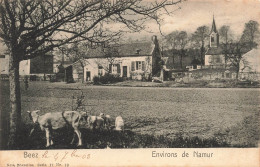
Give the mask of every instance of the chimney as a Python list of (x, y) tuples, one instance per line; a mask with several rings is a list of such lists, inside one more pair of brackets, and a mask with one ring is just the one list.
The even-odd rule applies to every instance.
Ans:
[(137, 49), (136, 51), (136, 55), (137, 53), (139, 56), (141, 49)]

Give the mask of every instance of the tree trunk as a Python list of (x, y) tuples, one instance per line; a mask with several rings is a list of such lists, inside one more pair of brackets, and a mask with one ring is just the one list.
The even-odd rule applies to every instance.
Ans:
[(175, 68), (174, 62), (175, 63), (174, 55), (175, 55), (173, 51), (172, 56), (173, 64), (173, 68)]
[(9, 65), (9, 72), (10, 92), (10, 109), (11, 107), (10, 118), (9, 137), (8, 145), (9, 149), (17, 148), (18, 136), (19, 128), (21, 124), (21, 96), (20, 91), (19, 72), (19, 61), (14, 57), (19, 57), (16, 55), (14, 55), (18, 53), (12, 53), (10, 54)]
[(240, 67), (239, 66), (237, 70), (236, 68), (236, 80), (238, 80), (239, 75), (239, 71)]
[(201, 52), (201, 66), (205, 65), (204, 64), (203, 60), (204, 54), (204, 41), (202, 41)]
[(46, 80), (46, 61), (45, 63), (46, 59), (44, 54), (43, 58), (43, 62), (44, 62), (43, 66), (44, 80), (45, 82)]
[(82, 83), (84, 83), (84, 77), (85, 73), (84, 68), (84, 64), (82, 67), (83, 74)]
[(200, 56), (201, 62), (201, 67), (203, 64), (203, 55), (204, 49), (205, 48), (201, 47), (201, 58)]
[(182, 69), (183, 68), (182, 65), (182, 61), (184, 53), (183, 49), (182, 51), (181, 49), (180, 58), (180, 68)]
[(182, 53), (180, 56), (180, 67), (182, 70)]

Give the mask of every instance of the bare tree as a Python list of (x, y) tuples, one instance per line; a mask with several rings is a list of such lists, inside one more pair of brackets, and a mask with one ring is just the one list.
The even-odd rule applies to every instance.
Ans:
[(201, 65), (203, 65), (205, 53), (206, 49), (205, 51), (205, 42), (208, 36), (209, 32), (209, 28), (206, 26), (201, 26), (199, 27), (198, 27), (196, 31), (192, 34), (192, 39), (196, 44), (196, 45), (200, 47), (200, 57)]
[(76, 42), (69, 45), (65, 45), (61, 47), (60, 46), (61, 53), (66, 55), (69, 59), (71, 61), (74, 63), (78, 63), (81, 68), (81, 70), (77, 69), (78, 74), (81, 78), (82, 84), (84, 81), (84, 68), (88, 63), (86, 59), (87, 54), (88, 56), (89, 49), (89, 45), (87, 43), (83, 42)]
[[(10, 98), (11, 107), (10, 114), (10, 119), (9, 148), (14, 147), (17, 140), (17, 133), (19, 130), (21, 119), (21, 102), (19, 78), (19, 61), (29, 59), (42, 55), (56, 48), (65, 44), (77, 41), (84, 40), (94, 43), (99, 43), (104, 41), (121, 32), (113, 32), (108, 29), (108, 23), (122, 23), (128, 30), (139, 31), (145, 28), (144, 22), (152, 19), (159, 23), (161, 14), (169, 14), (173, 12), (168, 7), (178, 4), (182, 0), (166, 0), (150, 2), (143, 2), (139, 0), (109, 1), (111, 0), (97, 0), (93, 1), (85, 0), (25, 0), (0, 0), (0, 37), (8, 47), (10, 54), (9, 64)], [(134, 15), (134, 17), (128, 17)]]
[(118, 47), (116, 46), (111, 46), (107, 48), (103, 48), (102, 51), (103, 49), (103, 53), (109, 64), (108, 72), (111, 73), (112, 73), (112, 68), (115, 61), (115, 58), (119, 56), (119, 54)]
[(120, 56), (119, 55), (119, 53), (118, 49), (119, 45), (115, 44), (108, 45), (110, 44), (103, 45), (95, 49), (99, 56), (100, 56), (106, 59), (96, 59), (96, 64), (101, 67), (107, 72), (105, 73), (111, 73), (112, 71), (112, 67), (115, 62), (116, 57)]
[[(222, 40), (225, 48), (226, 46), (227, 48), (228, 42), (230, 42), (232, 36), (231, 35), (230, 27), (226, 25), (224, 25), (220, 28), (219, 32), (220, 36), (220, 40), (221, 38)], [(224, 57), (225, 55), (225, 67), (226, 69), (227, 60), (227, 56), (225, 53)], [(227, 49), (226, 47), (225, 50)]]

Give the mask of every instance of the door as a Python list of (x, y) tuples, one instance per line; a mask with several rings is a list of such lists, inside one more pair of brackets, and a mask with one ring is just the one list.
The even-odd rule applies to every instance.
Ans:
[(123, 77), (127, 77), (127, 66), (123, 66)]
[(91, 72), (90, 71), (86, 71), (86, 81), (91, 81)]

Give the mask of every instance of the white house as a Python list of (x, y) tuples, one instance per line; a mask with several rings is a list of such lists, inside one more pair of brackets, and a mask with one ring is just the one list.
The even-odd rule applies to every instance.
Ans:
[[(53, 73), (53, 56), (51, 55), (46, 55), (41, 57), (39, 56), (32, 59), (24, 60), (20, 61), (19, 66), (19, 75), (23, 76), (28, 75), (33, 75), (42, 76), (45, 74), (49, 74)], [(9, 55), (10, 54), (6, 53), (7, 48), (1, 45), (0, 50), (0, 74), (3, 75), (8, 76), (9, 72)]]
[(242, 59), (240, 63), (240, 78), (243, 79), (258, 80), (260, 80), (260, 49), (259, 47), (255, 49), (253, 49), (245, 54), (244, 54)]
[[(93, 81), (94, 76), (102, 76), (106, 73), (110, 73), (117, 76), (122, 77), (140, 80), (144, 77), (148, 78), (155, 75), (160, 73), (161, 68), (159, 64), (161, 60), (161, 53), (158, 41), (156, 36), (153, 37), (151, 42), (141, 42), (122, 44), (116, 48), (117, 53), (108, 57), (105, 53), (101, 47), (96, 48), (94, 49), (90, 49), (88, 53), (85, 54), (84, 60), (80, 60), (72, 64), (72, 76), (75, 81), (78, 81), (84, 79), (84, 81)], [(83, 61), (84, 68), (81, 67)]]
[[(0, 55), (0, 74), (4, 74), (8, 75), (9, 73), (9, 55)], [(19, 69), (19, 74), (22, 75), (29, 75), (30, 73), (30, 60), (24, 60), (20, 62)]]

